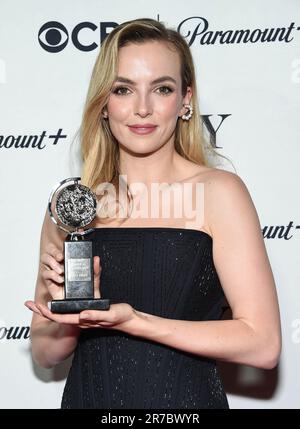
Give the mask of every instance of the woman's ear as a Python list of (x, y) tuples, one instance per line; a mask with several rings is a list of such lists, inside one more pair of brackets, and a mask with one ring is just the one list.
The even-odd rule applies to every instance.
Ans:
[(192, 89), (189, 85), (187, 88), (187, 89), (185, 97), (184, 96), (183, 104), (190, 104), (192, 98), (193, 92), (192, 94)]
[(191, 104), (192, 94), (193, 96), (191, 87), (188, 86), (187, 89), (186, 94), (183, 99), (182, 102), (182, 107), (179, 113), (179, 116), (186, 114), (186, 107), (183, 107), (187, 104)]

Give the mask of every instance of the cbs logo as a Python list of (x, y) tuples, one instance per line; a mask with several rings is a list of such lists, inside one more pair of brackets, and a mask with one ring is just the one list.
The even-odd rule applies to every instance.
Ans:
[[(59, 22), (55, 21), (51, 21), (44, 24), (39, 30), (38, 37), (39, 42), (42, 48), (51, 53), (61, 52), (67, 45), (69, 41), (69, 32), (65, 26)], [(95, 32), (98, 28), (98, 26), (91, 22), (81, 22), (75, 26), (70, 35), (73, 45), (79, 50), (87, 52), (95, 49), (99, 46), (94, 40), (87, 42), (90, 37), (89, 32), (91, 32), (93, 40)], [(109, 33), (107, 30), (115, 28), (119, 25), (115, 22), (100, 22), (100, 42), (101, 44)]]

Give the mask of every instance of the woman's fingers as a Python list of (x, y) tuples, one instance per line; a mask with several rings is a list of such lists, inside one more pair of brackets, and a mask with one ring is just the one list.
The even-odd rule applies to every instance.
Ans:
[(45, 254), (46, 253), (47, 253), (55, 258), (57, 261), (61, 262), (63, 259), (63, 253), (55, 244), (51, 243), (48, 244)]
[(35, 301), (31, 301), (29, 300), (24, 303), (27, 308), (36, 313), (40, 315), (41, 317), (42, 315), (42, 314), (34, 302)]
[(100, 257), (98, 256), (94, 256), (93, 260), (94, 266), (94, 297), (97, 298), (101, 298), (100, 285), (101, 268), (100, 261)]
[(33, 301), (27, 300), (24, 304), (26, 307), (35, 313), (49, 320), (57, 322), (57, 323), (78, 325), (78, 327), (85, 329), (92, 327), (95, 327), (95, 323), (89, 320), (86, 320), (78, 314), (60, 314), (52, 313), (46, 306), (41, 304), (37, 304)]
[(79, 323), (79, 314), (64, 314), (52, 313), (45, 305), (38, 303), (40, 304), (36, 304), (36, 306), (43, 316), (49, 319), (58, 323), (65, 324), (71, 324), (78, 325)]
[(26, 301), (25, 305), (34, 312), (52, 321), (62, 324), (71, 324), (83, 329), (92, 328), (117, 329), (121, 330), (128, 329), (127, 325), (131, 323), (135, 313), (131, 305), (126, 303), (112, 304), (108, 311), (103, 310), (85, 310), (79, 313), (73, 314), (59, 314), (51, 312), (47, 306), (43, 304), (30, 301)]
[(45, 269), (49, 269), (49, 268), (55, 271), (59, 274), (62, 274), (64, 271), (64, 266), (58, 262), (56, 258), (47, 253), (45, 253), (41, 255), (41, 263), (47, 268)]
[[(52, 313), (45, 305), (38, 303), (39, 304), (35, 304), (35, 306), (42, 316), (48, 319), (57, 323), (64, 324), (68, 324), (75, 325), (81, 328), (88, 328), (99, 327), (96, 322), (90, 320), (86, 320), (85, 318), (80, 316), (80, 313), (72, 314), (62, 314)], [(96, 312), (98, 311), (94, 311), (94, 313)]]
[(64, 266), (63, 262), (64, 258), (63, 253), (53, 243), (49, 243), (45, 252), (41, 254), (40, 261), (40, 274), (50, 294), (53, 299), (63, 299), (64, 295), (63, 282), (64, 284)]
[[(45, 269), (42, 273), (42, 277), (46, 282), (49, 281), (54, 282), (59, 284), (57, 285), (62, 285), (62, 284), (64, 281), (64, 276), (58, 274), (54, 271)], [(48, 283), (49, 285), (49, 282)]]
[(57, 274), (57, 272), (51, 269), (49, 269), (45, 268), (45, 269), (41, 271), (41, 276), (50, 294), (53, 299), (63, 299), (64, 297), (64, 276), (62, 275)]

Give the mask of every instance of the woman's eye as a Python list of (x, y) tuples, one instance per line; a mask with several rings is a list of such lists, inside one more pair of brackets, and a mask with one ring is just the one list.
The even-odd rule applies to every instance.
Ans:
[[(121, 95), (125, 95), (128, 93), (124, 92), (127, 91), (128, 89), (129, 88), (125, 88), (124, 86), (119, 86), (119, 87), (114, 89), (113, 92), (114, 94)], [(126, 91), (122, 91), (124, 90), (125, 90)]]
[[(124, 87), (117, 87), (112, 90), (113, 94), (120, 95), (125, 95), (129, 94), (130, 90), (128, 88)], [(173, 92), (173, 89), (167, 86), (162, 86), (157, 89), (162, 95), (167, 95)]]
[(169, 95), (168, 94), (173, 92), (173, 89), (167, 86), (163, 86), (157, 89), (161, 91), (158, 91), (165, 95)]

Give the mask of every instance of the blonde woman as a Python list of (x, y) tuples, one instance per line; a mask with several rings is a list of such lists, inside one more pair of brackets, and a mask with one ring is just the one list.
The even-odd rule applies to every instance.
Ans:
[[(99, 195), (98, 215), (89, 234), (94, 244), (95, 295), (109, 298), (112, 304), (109, 311), (84, 311), (79, 314), (57, 315), (48, 310), (47, 301), (62, 298), (63, 270), (63, 242), (65, 235), (57, 230), (46, 213), (41, 235), (40, 262), (35, 299), (25, 303), (33, 312), (31, 334), (33, 358), (40, 366), (50, 368), (75, 353), (62, 398), (62, 408), (157, 408), (228, 408), (228, 402), (216, 366), (218, 360), (271, 369), (277, 365), (281, 347), (280, 319), (275, 284), (262, 236), (258, 216), (246, 186), (236, 174), (216, 168), (208, 161), (211, 152), (203, 137), (198, 106), (194, 66), (188, 45), (179, 33), (152, 19), (139, 19), (123, 23), (112, 31), (105, 40), (95, 64), (90, 83), (80, 131), (83, 162), (82, 181)], [(225, 296), (232, 311), (232, 320), (221, 320)], [(113, 186), (117, 194), (104, 195), (102, 184)], [(154, 184), (161, 185), (159, 199), (150, 193)], [(167, 206), (171, 209), (166, 217), (162, 212)], [(184, 211), (178, 217), (178, 209), (183, 207)]]

